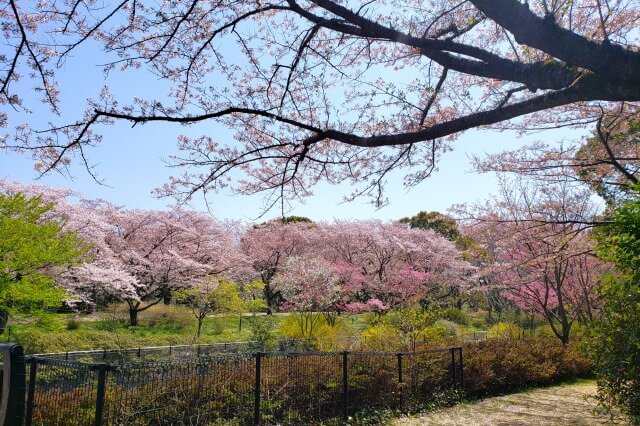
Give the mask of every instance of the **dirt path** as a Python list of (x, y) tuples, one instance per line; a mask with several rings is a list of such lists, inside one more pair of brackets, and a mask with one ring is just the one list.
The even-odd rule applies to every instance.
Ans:
[(596, 392), (596, 386), (594, 382), (588, 381), (582, 381), (577, 383), (562, 385), (505, 396), (490, 398), (466, 404), (462, 404), (431, 413), (395, 420), (392, 425), (467, 425), (482, 426), (540, 425), (549, 426), (580, 425), (584, 426), (601, 425), (628, 425), (619, 418), (614, 423), (609, 417), (594, 415), (593, 410), (596, 406), (593, 396)]

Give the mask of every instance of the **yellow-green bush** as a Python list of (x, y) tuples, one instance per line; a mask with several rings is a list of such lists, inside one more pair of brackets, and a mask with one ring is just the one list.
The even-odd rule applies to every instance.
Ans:
[(500, 322), (494, 325), (488, 329), (486, 338), (491, 339), (504, 339), (509, 340), (518, 339), (523, 336), (523, 329), (516, 324), (512, 323)]
[(349, 322), (340, 318), (335, 321), (334, 326), (328, 325), (320, 329), (318, 333), (318, 338), (315, 345), (318, 350), (325, 351), (332, 351), (353, 350), (358, 347), (359, 333)]
[(424, 329), (422, 333), (423, 337), (423, 342), (429, 347), (438, 347), (459, 342), (460, 335), (460, 328), (456, 323), (446, 320), (439, 320), (432, 325)]
[(370, 327), (361, 333), (361, 344), (363, 349), (377, 351), (389, 351), (404, 350), (405, 343), (399, 330), (387, 324), (380, 324)]
[(462, 325), (467, 325), (469, 322), (469, 318), (467, 314), (461, 310), (453, 307), (451, 307), (440, 310), (439, 314), (440, 318)]
[(287, 338), (314, 341), (317, 341), (319, 336), (322, 336), (325, 328), (329, 327), (324, 317), (321, 313), (311, 312), (295, 312), (287, 316), (280, 324), (280, 333), (283, 337)]

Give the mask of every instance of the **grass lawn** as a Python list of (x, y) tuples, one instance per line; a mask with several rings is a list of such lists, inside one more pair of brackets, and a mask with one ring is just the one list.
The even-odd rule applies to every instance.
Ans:
[[(38, 318), (13, 319), (9, 324), (9, 331), (2, 336), (2, 340), (17, 341), (24, 346), (27, 353), (57, 352), (92, 349), (110, 349), (149, 346), (246, 341), (251, 340), (252, 335), (247, 325), (247, 319), (243, 318), (240, 330), (240, 316), (220, 316), (205, 318), (201, 338), (195, 338), (196, 319), (187, 307), (159, 304), (139, 314), (139, 325), (134, 327), (128, 326), (128, 316), (124, 305), (114, 306), (103, 312), (87, 315), (61, 314), (47, 314)], [(279, 334), (278, 325), (282, 317), (275, 316), (276, 326), (274, 333)]]
[(465, 403), (430, 413), (397, 419), (391, 423), (396, 426), (405, 425), (470, 425), (483, 426), (532, 425), (549, 426), (580, 425), (584, 426), (603, 425), (625, 425), (630, 424), (620, 417), (613, 419), (601, 413), (596, 412), (597, 406), (594, 397), (596, 393), (596, 385), (594, 381), (582, 380), (551, 387), (531, 390), (524, 392)]
[[(211, 316), (205, 319), (201, 336), (196, 338), (197, 321), (188, 307), (177, 305), (168, 305), (158, 304), (139, 314), (139, 325), (134, 327), (128, 326), (128, 314), (126, 305), (120, 304), (109, 307), (103, 311), (91, 314), (69, 314), (49, 313), (36, 318), (12, 318), (9, 324), (9, 329), (0, 337), (0, 341), (14, 341), (23, 345), (26, 353), (42, 353), (97, 349), (115, 349), (187, 344), (201, 344), (250, 341), (253, 337), (247, 315)], [(365, 329), (367, 325), (364, 315), (350, 315), (341, 317), (348, 325), (359, 332)], [(277, 314), (273, 316), (274, 325), (273, 334), (276, 339), (282, 338), (279, 325), (286, 319), (286, 314)]]

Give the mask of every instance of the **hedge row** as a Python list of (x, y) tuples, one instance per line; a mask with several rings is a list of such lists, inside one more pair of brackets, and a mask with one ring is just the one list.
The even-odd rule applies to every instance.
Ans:
[(591, 376), (592, 372), (591, 365), (585, 355), (581, 353), (578, 342), (574, 342), (565, 347), (556, 338), (546, 337), (531, 337), (517, 340), (508, 340), (496, 339), (465, 345), (463, 350), (464, 360), (465, 394), (469, 397), (475, 398), (512, 392), (531, 387), (544, 386), (566, 380)]

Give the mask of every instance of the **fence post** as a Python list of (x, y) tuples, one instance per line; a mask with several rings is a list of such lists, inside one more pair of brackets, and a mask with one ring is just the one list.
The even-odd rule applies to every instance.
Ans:
[(342, 369), (343, 375), (342, 379), (343, 395), (343, 417), (346, 421), (348, 418), (348, 355), (349, 351), (342, 351)]
[(456, 348), (451, 348), (449, 349), (451, 356), (451, 378), (453, 387), (456, 388), (457, 382), (456, 362), (455, 355)]
[(25, 408), (25, 378), (26, 372), (24, 354), (22, 346), (15, 344), (5, 344), (0, 346), (0, 351), (4, 353), (3, 368), (3, 374), (0, 413), (0, 423), (4, 425), (23, 425)]
[(259, 425), (261, 420), (260, 411), (261, 382), (261, 360), (264, 354), (261, 352), (257, 352), (254, 354), (255, 358), (255, 376), (254, 399), (254, 425)]
[(29, 377), (29, 381), (27, 395), (27, 407), (25, 423), (26, 426), (31, 426), (33, 417), (33, 413), (35, 401), (35, 389), (37, 369), (37, 361), (33, 360), (29, 360), (30, 366)]
[(400, 407), (402, 408), (404, 404), (403, 379), (403, 375), (402, 358), (403, 354), (399, 352), (398, 354), (397, 352), (397, 359), (398, 375), (399, 389)]
[(460, 379), (459, 384), (461, 389), (464, 389), (463, 374), (463, 349), (461, 346), (459, 349), (459, 373)]
[(101, 426), (103, 421), (104, 413), (105, 400), (106, 386), (106, 377), (108, 366), (105, 364), (99, 364), (94, 367), (98, 372), (97, 390), (96, 397), (96, 404), (95, 417), (94, 426)]

